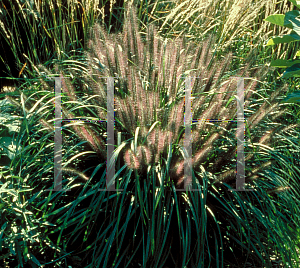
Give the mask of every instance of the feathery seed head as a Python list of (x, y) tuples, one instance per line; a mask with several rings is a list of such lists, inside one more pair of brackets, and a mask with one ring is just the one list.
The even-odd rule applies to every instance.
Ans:
[(129, 149), (125, 152), (124, 159), (127, 165), (130, 169), (134, 169), (135, 170), (139, 169), (140, 165), (140, 163), (137, 157), (131, 149)]
[[(98, 77), (119, 77), (115, 89), (116, 119), (115, 127), (116, 131), (128, 133), (129, 137), (134, 137), (136, 128), (140, 127), (136, 156), (131, 150), (124, 151), (124, 158), (127, 165), (135, 169), (146, 164), (150, 165), (152, 161), (159, 162), (163, 156), (167, 155), (170, 143), (175, 149), (179, 145), (184, 146), (185, 135), (184, 131), (185, 95), (185, 82), (183, 78), (189, 75), (199, 77), (192, 80), (192, 117), (198, 123), (192, 123), (192, 158), (193, 168), (197, 169), (209, 159), (213, 159), (209, 166), (209, 172), (224, 171), (223, 166), (230, 166), (231, 160), (236, 152), (236, 140), (230, 140), (229, 145), (221, 148), (215, 149), (220, 140), (229, 141), (229, 137), (223, 137), (231, 131), (235, 131), (234, 122), (224, 121), (217, 124), (205, 121), (211, 119), (228, 120), (237, 118), (237, 102), (234, 97), (237, 89), (237, 79), (225, 78), (233, 56), (230, 52), (222, 61), (217, 61), (213, 56), (212, 48), (215, 44), (214, 36), (199, 44), (187, 43), (184, 38), (180, 38), (176, 41), (170, 40), (164, 40), (158, 35), (158, 31), (152, 26), (148, 28), (144, 39), (141, 38), (134, 7), (127, 11), (123, 32), (117, 35), (107, 34), (102, 26), (96, 25), (91, 30), (88, 45), (89, 49), (86, 53), (89, 65), (89, 74), (93, 75), (94, 79), (87, 78), (87, 83), (97, 96), (92, 101), (94, 105), (98, 106), (97, 113), (101, 119), (106, 116), (105, 112), (107, 100), (107, 88), (106, 79)], [(271, 104), (263, 103), (257, 111), (247, 117), (250, 132), (262, 123), (265, 117), (279, 107), (276, 103), (276, 97), (280, 94), (276, 90), (269, 100)], [(251, 100), (258, 83), (248, 78), (245, 82), (244, 111), (250, 110)], [(254, 71), (250, 70), (251, 62), (248, 62), (236, 76), (254, 76), (260, 81), (267, 72), (267, 68), (258, 68)], [(89, 142), (94, 150), (98, 146), (106, 147), (92, 133), (87, 127), (85, 131), (77, 129), (78, 134)], [(270, 132), (265, 128), (263, 134), (259, 137), (260, 141), (269, 146), (275, 132)], [(171, 166), (175, 166), (183, 161), (183, 157), (172, 153)], [(173, 180), (179, 180), (182, 174), (176, 169)], [(220, 176), (228, 179), (232, 174), (231, 170)], [(156, 121), (160, 121), (151, 131), (144, 142), (150, 128)], [(64, 82), (63, 87), (69, 92), (68, 82)], [(212, 153), (217, 151), (221, 153), (212, 157)], [(229, 99), (233, 99), (229, 105), (225, 107)], [(249, 155), (252, 160), (253, 155)]]

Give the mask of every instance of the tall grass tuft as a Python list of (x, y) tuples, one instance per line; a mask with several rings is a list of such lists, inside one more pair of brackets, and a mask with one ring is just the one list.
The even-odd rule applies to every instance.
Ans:
[[(139, 33), (135, 16), (129, 13), (123, 33), (116, 35), (108, 35), (101, 26), (95, 25), (92, 32), (92, 37), (88, 44), (90, 49), (87, 55), (90, 65), (89, 74), (95, 78), (89, 80), (88, 84), (93, 84), (92, 90), (95, 95), (94, 104), (106, 107), (105, 79), (100, 79), (96, 77), (114, 77), (119, 76), (116, 83), (116, 94), (115, 99), (116, 109), (115, 115), (118, 120), (116, 124), (116, 131), (130, 133), (132, 138), (136, 132), (136, 127), (140, 128), (138, 139), (154, 155), (153, 164), (167, 155), (169, 145), (183, 144), (182, 132), (184, 124), (184, 76), (199, 76), (192, 81), (192, 94), (193, 102), (192, 107), (193, 119), (200, 119), (197, 123), (193, 123), (192, 129), (193, 167), (197, 168), (206, 161), (209, 154), (214, 152), (212, 144), (219, 139), (224, 139), (229, 133), (234, 134), (234, 123), (229, 120), (214, 125), (206, 120), (215, 119), (223, 120), (236, 118), (236, 102), (232, 102), (226, 109), (226, 104), (236, 93), (236, 81), (225, 77), (229, 68), (232, 57), (230, 53), (220, 62), (216, 62), (212, 56), (211, 46), (215, 44), (212, 37), (198, 47), (192, 42), (187, 43), (184, 38), (177, 41), (164, 42), (158, 35), (154, 27), (149, 28), (144, 41)], [(264, 102), (257, 111), (248, 110), (246, 115), (247, 127), (250, 131), (263, 122), (270, 112), (278, 109), (279, 105), (276, 99), (281, 90), (277, 90), (272, 93), (268, 102)], [(255, 89), (258, 81), (262, 81), (268, 70), (264, 67), (254, 71), (250, 69), (250, 63), (234, 75), (241, 76), (251, 76), (251, 80), (246, 80), (245, 95), (245, 111), (251, 105), (251, 97), (255, 95)], [(262, 141), (268, 146), (272, 145), (265, 142), (276, 132), (280, 131), (285, 125), (279, 124), (272, 132), (266, 133)], [(211, 170), (219, 170), (225, 167), (219, 165), (217, 160), (216, 165), (207, 162), (205, 167)], [(231, 146), (226, 148), (228, 157), (233, 159), (237, 147)], [(247, 144), (253, 142), (257, 137), (247, 136)], [(183, 160), (176, 159), (176, 163), (172, 163), (173, 168)], [(101, 68), (94, 69), (97, 63)], [(282, 87), (281, 92), (288, 90)], [(172, 177), (175, 181), (179, 178)], [(159, 122), (154, 127), (155, 122)]]
[[(72, 56), (80, 56), (87, 38), (88, 29), (97, 22), (103, 25), (108, 22), (117, 21), (114, 27), (116, 29), (109, 28), (110, 31), (117, 29), (120, 21), (112, 18), (113, 14), (112, 9), (116, 3), (107, 1), (97, 0), (88, 1), (82, 0), (78, 1), (72, 0), (68, 1), (36, 0), (31, 1), (19, 0), (4, 0), (0, 2), (0, 31), (1, 41), (0, 46), (6, 52), (0, 54), (1, 71), (0, 77), (9, 77), (13, 76), (17, 81), (29, 78), (33, 78), (35, 71), (33, 65), (37, 65), (42, 63), (49, 68), (54, 67), (51, 62), (54, 58), (60, 60), (65, 60)], [(122, 13), (121, 8), (117, 13)]]

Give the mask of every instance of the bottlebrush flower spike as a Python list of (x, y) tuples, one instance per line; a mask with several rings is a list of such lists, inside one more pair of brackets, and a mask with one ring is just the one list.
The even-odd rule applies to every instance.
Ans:
[[(215, 43), (213, 36), (199, 45), (189, 43), (183, 38), (173, 41), (164, 42), (158, 35), (155, 27), (149, 27), (146, 34), (145, 41), (142, 40), (137, 23), (136, 10), (133, 8), (128, 11), (123, 31), (118, 35), (107, 35), (102, 27), (95, 26), (92, 32), (88, 55), (89, 59), (96, 58), (106, 69), (95, 69), (90, 64), (90, 72), (99, 76), (118, 76), (119, 85), (115, 97), (117, 107), (116, 116), (126, 129), (116, 123), (116, 130), (122, 132), (126, 131), (133, 136), (137, 127), (141, 127), (139, 142), (143, 140), (154, 122), (160, 121), (147, 137), (145, 147), (140, 147), (136, 156), (128, 149), (125, 154), (125, 162), (132, 168), (142, 161), (141, 157), (146, 158), (142, 162), (151, 164), (143, 148), (147, 148), (154, 158), (152, 164), (160, 160), (162, 156), (167, 154), (169, 144), (184, 146), (184, 133), (180, 130), (184, 130), (184, 79), (180, 76), (184, 74), (200, 77), (192, 80), (192, 93), (195, 98), (192, 102), (192, 113), (193, 119), (200, 119), (197, 123), (192, 125), (192, 143), (193, 153), (192, 158), (193, 168), (197, 170), (202, 163), (211, 171), (221, 171), (222, 167), (230, 165), (231, 159), (236, 152), (236, 146), (232, 146), (233, 141), (227, 146), (227, 150), (217, 155), (214, 163), (206, 163), (218, 142), (231, 132), (234, 137), (234, 123), (229, 119), (236, 119), (236, 101), (232, 101), (229, 106), (225, 107), (229, 99), (236, 94), (237, 86), (236, 79), (225, 79), (224, 74), (229, 70), (232, 57), (230, 53), (222, 60), (218, 62), (213, 58), (212, 48)], [(264, 103), (262, 107), (250, 116), (249, 121), (250, 130), (260, 123), (271, 112), (277, 107), (275, 100), (278, 92), (273, 94), (270, 100), (270, 104)], [(236, 76), (250, 76), (262, 80), (267, 71), (263, 68), (257, 68), (256, 72), (250, 71), (250, 61)], [(255, 81), (245, 80), (245, 110), (251, 103), (250, 99), (257, 85)], [(174, 156), (171, 162), (171, 168), (178, 170), (178, 164), (185, 160), (180, 157)], [(266, 144), (274, 133), (269, 131), (258, 138)], [(104, 92), (106, 87), (100, 78), (97, 82), (98, 92)], [(172, 172), (172, 179), (178, 181), (182, 176), (181, 172)], [(208, 123), (206, 119), (228, 120), (217, 123)], [(229, 170), (223, 177), (233, 173)]]
[(142, 163), (142, 165), (149, 165), (151, 163), (152, 159), (152, 157), (151, 152), (149, 148), (145, 146), (138, 146), (137, 149), (137, 158), (140, 163)]
[(124, 157), (126, 163), (129, 168), (137, 170), (138, 168), (139, 170), (140, 164), (140, 163), (137, 157), (132, 150), (130, 150), (130, 149), (126, 151)]
[[(176, 172), (170, 172), (171, 179), (177, 182), (182, 179), (182, 170), (177, 170), (184, 158), (176, 153), (179, 146), (184, 146), (184, 121), (185, 103), (184, 96), (185, 84), (184, 77), (189, 76), (198, 77), (192, 80), (192, 118), (199, 121), (192, 123), (192, 161), (194, 170), (199, 170), (201, 164), (208, 172), (217, 173), (220, 181), (235, 181), (235, 167), (232, 160), (236, 153), (236, 140), (235, 136), (236, 126), (231, 120), (236, 118), (236, 100), (232, 101), (228, 107), (224, 107), (230, 99), (236, 95), (237, 86), (236, 78), (225, 78), (224, 74), (229, 70), (232, 58), (231, 52), (222, 61), (217, 61), (213, 56), (213, 48), (215, 44), (213, 36), (199, 44), (188, 42), (183, 38), (172, 40), (165, 40), (158, 35), (158, 31), (152, 26), (148, 27), (144, 38), (140, 37), (135, 8), (129, 8), (127, 14), (123, 30), (120, 34), (107, 34), (104, 28), (97, 24), (91, 29), (87, 43), (88, 49), (85, 54), (88, 64), (88, 75), (85, 79), (86, 87), (81, 88), (83, 92), (88, 93), (93, 92), (94, 96), (89, 100), (95, 108), (100, 120), (106, 120), (107, 100), (107, 77), (115, 77), (115, 117), (115, 133), (122, 132), (129, 138), (133, 138), (138, 126), (140, 130), (137, 143), (138, 150), (135, 155), (127, 146), (120, 152), (129, 168), (136, 169), (144, 165), (153, 165), (167, 157), (170, 143), (176, 149), (172, 155), (170, 169)], [(248, 137), (246, 132), (245, 143), (261, 142), (271, 148), (275, 134), (282, 130), (283, 126), (280, 122), (284, 109), (278, 104), (276, 99), (279, 93), (285, 93), (287, 88), (277, 89), (266, 102), (262, 103), (255, 112), (252, 107), (254, 91), (258, 83), (245, 78), (244, 110), (250, 133), (256, 133), (253, 138)], [(97, 130), (93, 126), (83, 125), (73, 127), (79, 137), (84, 140), (88, 141), (92, 149), (105, 159), (106, 144), (103, 137), (97, 134)], [(234, 76), (249, 77), (262, 81), (268, 69), (264, 67), (256, 68), (254, 73), (251, 69), (251, 61)], [(77, 101), (73, 85), (65, 78), (62, 89), (69, 95), (70, 100)], [(278, 124), (275, 131), (263, 122), (270, 115)], [(64, 118), (72, 118), (73, 114), (62, 105), (62, 110)], [(253, 161), (255, 153), (249, 152), (246, 161)], [(221, 122), (206, 122), (210, 119), (228, 120)], [(255, 132), (256, 128), (262, 128), (259, 135)], [(150, 129), (157, 120), (158, 122), (148, 135)]]

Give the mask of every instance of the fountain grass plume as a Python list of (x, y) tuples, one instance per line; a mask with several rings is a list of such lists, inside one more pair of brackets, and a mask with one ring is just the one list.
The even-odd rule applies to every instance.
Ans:
[[(95, 25), (92, 30), (88, 44), (89, 49), (86, 55), (90, 62), (89, 74), (95, 76), (92, 89), (97, 96), (98, 105), (103, 105), (106, 109), (106, 84), (105, 79), (96, 77), (117, 77), (115, 87), (115, 99), (116, 109), (115, 116), (121, 124), (116, 124), (116, 131), (129, 133), (132, 138), (138, 126), (140, 130), (138, 140), (152, 155), (152, 164), (160, 162), (162, 158), (167, 156), (169, 145), (183, 145), (184, 136), (182, 132), (184, 128), (184, 76), (198, 76), (192, 80), (192, 107), (193, 119), (202, 119), (192, 126), (193, 168), (197, 170), (202, 164), (210, 171), (215, 172), (225, 168), (233, 158), (237, 147), (233, 145), (221, 154), (222, 148), (214, 161), (210, 156), (214, 151), (216, 142), (235, 130), (234, 125), (230, 120), (219, 123), (219, 125), (206, 122), (207, 119), (236, 119), (236, 102), (232, 101), (227, 108), (226, 104), (236, 93), (236, 80), (225, 76), (229, 70), (232, 57), (231, 52), (219, 62), (213, 57), (214, 35), (198, 45), (192, 42), (187, 43), (184, 37), (176, 40), (165, 40), (159, 36), (155, 27), (149, 26), (143, 40), (139, 31), (134, 9), (128, 12), (122, 33), (108, 35), (100, 25)], [(263, 80), (269, 69), (263, 67), (252, 70), (252, 64), (250, 56), (248, 63), (235, 76), (246, 76), (255, 78), (251, 80), (245, 80), (245, 111), (249, 106), (259, 81)], [(261, 107), (246, 118), (249, 130), (253, 129), (267, 117), (271, 112), (279, 108), (276, 98), (280, 91), (278, 90), (273, 93), (268, 101), (263, 103)], [(177, 183), (182, 174), (183, 170), (179, 171), (177, 165), (182, 166), (183, 157), (177, 153), (173, 155), (170, 172), (171, 179)], [(127, 165), (131, 168), (143, 169), (143, 163), (149, 165), (149, 162), (136, 157), (136, 153), (127, 148), (126, 160), (129, 164), (129, 154), (140, 163)], [(272, 146), (268, 143), (281, 126), (274, 130), (263, 134), (264, 138), (258, 137), (265, 145)], [(225, 180), (231, 174), (230, 181), (234, 180), (234, 168), (231, 164), (231, 170), (217, 176)], [(150, 130), (156, 121), (160, 123)], [(251, 142), (250, 137), (246, 137), (248, 143)], [(214, 162), (207, 163), (209, 158)]]

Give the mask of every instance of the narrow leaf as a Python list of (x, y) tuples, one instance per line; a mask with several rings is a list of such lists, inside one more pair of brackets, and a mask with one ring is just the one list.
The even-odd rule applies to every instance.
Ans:
[(29, 253), (30, 255), (31, 260), (36, 264), (39, 266), (42, 266), (40, 263), (32, 253)]

